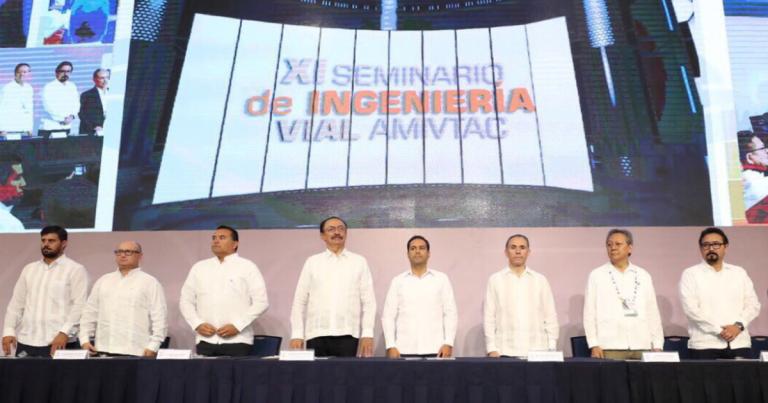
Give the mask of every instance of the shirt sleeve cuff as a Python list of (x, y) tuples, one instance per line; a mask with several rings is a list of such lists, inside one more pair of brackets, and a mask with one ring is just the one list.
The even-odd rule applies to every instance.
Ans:
[(251, 324), (251, 322), (245, 323), (245, 321), (243, 320), (236, 320), (232, 322), (233, 326), (235, 326), (238, 331), (238, 332), (242, 332), (243, 330), (244, 329)]
[(90, 343), (90, 339), (86, 336), (80, 335), (79, 340), (80, 347), (86, 343)]
[(292, 332), (291, 335), (291, 339), (298, 339), (303, 340), (304, 338), (303, 332)]
[(70, 324), (66, 324), (60, 328), (59, 331), (59, 332), (63, 333), (68, 336), (77, 335), (77, 334), (78, 333), (73, 331), (73, 326)]
[(157, 341), (150, 341), (146, 347), (146, 349), (156, 352), (159, 350), (160, 346), (161, 343)]
[(362, 331), (361, 338), (373, 338), (374, 336), (374, 334), (373, 329), (365, 329)]
[(16, 337), (16, 334), (15, 329), (11, 328), (5, 328), (3, 331), (3, 337), (10, 336)]
[(195, 331), (201, 324), (205, 323), (205, 322), (199, 319), (196, 319), (191, 322), (191, 324), (192, 330)]

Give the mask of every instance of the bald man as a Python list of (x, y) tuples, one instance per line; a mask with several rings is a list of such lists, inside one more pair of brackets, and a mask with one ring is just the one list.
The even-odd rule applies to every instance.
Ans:
[[(141, 245), (133, 241), (126, 241), (119, 244), (114, 251), (117, 270), (103, 276), (95, 283), (82, 314), (81, 322), (80, 340), (82, 348), (89, 350), (94, 354), (98, 353), (113, 356), (139, 356), (154, 357), (167, 334), (167, 311), (166, 302), (162, 286), (155, 278), (141, 270), (140, 263), (143, 255)], [(95, 343), (91, 344), (90, 337), (95, 334)]]

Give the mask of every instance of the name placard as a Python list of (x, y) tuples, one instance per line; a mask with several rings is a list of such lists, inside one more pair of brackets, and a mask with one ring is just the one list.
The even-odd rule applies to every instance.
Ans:
[(53, 359), (72, 360), (78, 360), (87, 359), (89, 356), (89, 351), (84, 349), (78, 350), (71, 350), (59, 349), (54, 354)]
[(680, 360), (678, 352), (642, 352), (642, 362), (680, 362)]
[(188, 349), (160, 349), (157, 354), (156, 359), (165, 359), (186, 360), (192, 358), (192, 351)]
[(279, 356), (279, 360), (284, 361), (315, 361), (315, 352), (312, 348), (307, 350), (281, 350)]
[(530, 362), (564, 362), (564, 356), (562, 351), (529, 351), (528, 353), (527, 360)]
[(768, 362), (768, 351), (761, 351), (760, 356), (760, 361), (763, 362)]

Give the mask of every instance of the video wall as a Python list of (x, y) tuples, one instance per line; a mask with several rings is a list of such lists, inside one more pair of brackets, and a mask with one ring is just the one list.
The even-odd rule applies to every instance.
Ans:
[[(42, 51), (51, 62), (31, 64), (32, 126), (13, 123), (0, 143), (8, 167), (3, 183), (13, 197), (2, 200), (7, 218), (21, 221), (1, 231), (28, 230), (76, 216), (83, 220), (69, 227), (100, 230), (204, 229), (224, 222), (241, 228), (298, 228), (314, 226), (325, 216), (337, 213), (357, 227), (657, 226), (759, 223), (768, 221), (768, 185), (747, 181), (766, 177), (760, 161), (768, 107), (761, 86), (768, 71), (754, 43), (761, 41), (766, 1), (712, 2), (617, 0), (551, 0), (529, 4), (500, 0), (484, 2), (400, 1), (394, 30), (381, 30), (384, 17), (377, 1), (343, 1), (330, 3), (287, 0), (251, 4), (235, 1), (162, 1), (61, 3), (8, 0), (0, 5), (0, 17), (15, 28), (0, 23), (0, 82), (16, 82), (15, 68), (22, 54), (34, 61)], [(80, 93), (96, 85), (95, 71), (103, 67), (111, 73), (103, 126), (97, 134), (80, 133), (79, 113), (72, 113), (69, 134), (49, 133), (42, 127), (47, 112), (41, 91), (55, 77), (57, 64), (65, 59), (73, 63), (72, 80)], [(0, 128), (17, 117), (19, 94), (0, 98)], [(87, 177), (98, 189), (88, 203), (78, 199), (89, 192), (61, 181)], [(15, 170), (20, 154), (52, 159)], [(724, 71), (733, 84), (729, 99), (713, 89), (723, 79)], [(73, 194), (46, 204), (60, 190), (47, 188), (58, 183)], [(107, 13), (106, 23), (78, 16)], [(58, 164), (63, 177), (44, 168)]]

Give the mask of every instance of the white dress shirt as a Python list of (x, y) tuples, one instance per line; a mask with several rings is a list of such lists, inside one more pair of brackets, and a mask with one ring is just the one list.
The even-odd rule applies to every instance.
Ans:
[(98, 90), (97, 91), (100, 101), (102, 107), (102, 111), (106, 121), (107, 111), (107, 95), (108, 89), (106, 88), (102, 88), (94, 87)]
[(62, 255), (49, 265), (42, 260), (30, 263), (24, 267), (16, 284), (5, 316), (3, 336), (15, 336), (19, 343), (39, 347), (50, 345), (56, 335), (61, 331), (73, 338), (77, 335), (80, 317), (87, 298), (88, 278), (86, 270), (82, 265)]
[(257, 266), (251, 261), (241, 257), (235, 253), (225, 257), (223, 262), (214, 257), (197, 262), (191, 269), (181, 290), (180, 311), (187, 322), (193, 330), (203, 323), (208, 323), (217, 328), (231, 323), (240, 332), (233, 337), (223, 338), (215, 334), (209, 337), (205, 337), (196, 332), (196, 343), (203, 341), (213, 344), (241, 343), (252, 344), (254, 333), (252, 327), (253, 321), (268, 309), (268, 299), (265, 283)]
[(89, 341), (90, 336), (95, 334), (95, 348), (102, 352), (141, 356), (145, 350), (157, 351), (167, 335), (167, 306), (162, 286), (154, 277), (137, 268), (124, 275), (118, 270), (104, 275), (95, 283), (82, 314), (80, 340), (81, 345)]
[(345, 249), (337, 255), (328, 250), (309, 257), (306, 261), (301, 272), (295, 293), (291, 314), (292, 339), (310, 339), (323, 336), (340, 336), (349, 335), (355, 337), (373, 338), (376, 304), (371, 274), (366, 259)]
[[(606, 264), (593, 270), (590, 274), (585, 295), (585, 301), (583, 317), (585, 332), (589, 348), (600, 347), (605, 350), (646, 350), (663, 348), (664, 336), (654, 288), (650, 274), (643, 269), (630, 263), (623, 273), (607, 262)], [(631, 310), (626, 310), (622, 303), (622, 299), (627, 300)]]
[(80, 100), (76, 85), (70, 81), (62, 83), (57, 80), (53, 80), (44, 86), (42, 93), (42, 102), (45, 113), (41, 119), (41, 124), (40, 129), (47, 130), (63, 130), (71, 128), (71, 121), (68, 125), (60, 123), (68, 116), (77, 116), (80, 108)]
[(744, 169), (741, 174), (743, 186), (744, 200), (745, 207), (748, 209), (750, 208), (768, 196), (768, 176), (763, 174), (765, 173), (754, 170)]
[(453, 346), (457, 327), (457, 310), (452, 287), (448, 276), (441, 272), (428, 269), (420, 278), (409, 270), (393, 278), (386, 298), (382, 315), (382, 324), (386, 348), (397, 348), (401, 354), (436, 354), (443, 345)]
[(0, 131), (15, 132), (32, 132), (33, 128), (33, 89), (31, 85), (27, 83), (19, 84), (15, 80), (6, 84), (0, 91)]
[(554, 300), (550, 286), (545, 276), (526, 267), (520, 276), (507, 267), (491, 275), (488, 281), (484, 305), (484, 330), (487, 353), (497, 351), (500, 355), (509, 356), (526, 357), (529, 351), (556, 349), (559, 332), (559, 327)]
[(725, 349), (729, 344), (719, 336), (723, 326), (741, 322), (745, 328), (730, 344), (732, 349), (751, 347), (751, 338), (746, 326), (758, 316), (761, 307), (752, 282), (744, 269), (738, 266), (725, 263), (719, 272), (703, 261), (685, 270), (682, 275), (680, 283), (680, 292), (683, 309), (688, 319), (689, 349)]

